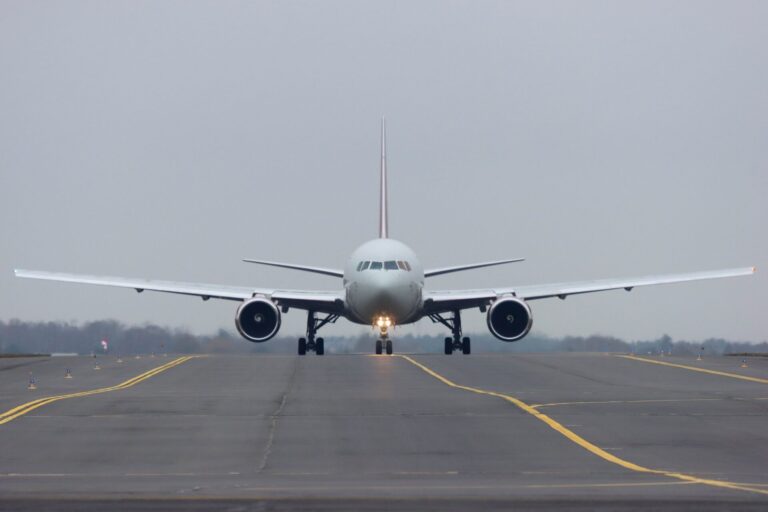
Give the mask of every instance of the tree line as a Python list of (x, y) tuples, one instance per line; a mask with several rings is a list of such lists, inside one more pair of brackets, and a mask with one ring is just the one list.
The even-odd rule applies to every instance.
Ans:
[[(0, 354), (103, 353), (101, 341), (106, 339), (109, 353), (127, 355), (161, 353), (229, 353), (233, 354), (262, 353), (294, 353), (296, 349), (296, 337), (280, 336), (265, 343), (250, 343), (235, 333), (222, 329), (210, 335), (196, 335), (182, 329), (175, 329), (149, 324), (138, 326), (125, 325), (115, 320), (104, 320), (84, 323), (50, 322), (30, 322), (12, 320), (0, 322)], [(649, 340), (624, 340), (616, 337), (601, 335), (555, 337), (533, 332), (522, 340), (514, 343), (503, 343), (487, 333), (472, 334), (473, 352), (622, 352), (642, 354), (658, 354), (662, 352), (683, 355), (707, 354), (716, 355), (731, 353), (768, 353), (768, 342), (737, 341), (714, 338), (698, 341), (674, 340), (668, 335)], [(336, 337), (325, 336), (327, 353), (371, 353), (376, 335), (371, 332), (353, 336)], [(443, 336), (417, 336), (410, 334), (399, 335), (395, 332), (396, 350), (400, 352), (438, 353), (443, 351)]]

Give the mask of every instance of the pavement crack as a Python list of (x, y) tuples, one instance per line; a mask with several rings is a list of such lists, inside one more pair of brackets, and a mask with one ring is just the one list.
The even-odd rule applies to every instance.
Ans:
[(264, 450), (260, 464), (257, 470), (257, 474), (263, 473), (267, 467), (274, 443), (275, 436), (278, 423), (287, 402), (288, 397), (295, 385), (299, 359), (297, 358), (294, 363), (289, 379), (278, 406), (270, 416), (270, 424), (268, 438)]

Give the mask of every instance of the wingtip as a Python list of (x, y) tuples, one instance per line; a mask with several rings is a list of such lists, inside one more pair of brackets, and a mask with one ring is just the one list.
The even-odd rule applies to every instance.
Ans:
[(757, 271), (756, 266), (753, 266), (752, 268), (752, 272), (753, 274), (757, 272), (755, 271)]

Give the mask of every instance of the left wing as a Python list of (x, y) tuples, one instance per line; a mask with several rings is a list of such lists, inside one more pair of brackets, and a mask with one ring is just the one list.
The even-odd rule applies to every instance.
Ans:
[(106, 276), (97, 276), (26, 270), (14, 270), (16, 277), (86, 284), (131, 288), (139, 292), (146, 290), (196, 296), (206, 300), (211, 298), (240, 301), (246, 300), (256, 296), (266, 297), (276, 301), (279, 306), (292, 307), (299, 309), (310, 309), (320, 312), (340, 312), (344, 305), (342, 292), (326, 291), (284, 290), (209, 284), (154, 280)]
[(563, 299), (570, 295), (580, 294), (620, 289), (630, 291), (636, 287), (740, 276), (752, 275), (756, 270), (755, 266), (742, 268), (676, 274), (656, 275), (632, 278), (598, 280), (577, 282), (519, 286), (519, 287), (478, 290), (460, 290), (425, 292), (425, 309), (428, 313), (484, 306), (504, 295), (514, 296), (526, 300), (531, 300), (555, 297)]

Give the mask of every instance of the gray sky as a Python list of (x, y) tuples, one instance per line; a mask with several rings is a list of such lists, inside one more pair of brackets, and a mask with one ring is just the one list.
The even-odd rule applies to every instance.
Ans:
[[(652, 337), (768, 339), (768, 238), (768, 36), (767, 2), (475, 2), (285, 2), (48, 2), (0, 0), (0, 319), (77, 320), (115, 318), (127, 323), (155, 322), (204, 332), (233, 327), (234, 303), (96, 287), (13, 279), (13, 267), (233, 284), (322, 289), (339, 285), (335, 279), (239, 263), (250, 256), (340, 268), (355, 246), (377, 235), (378, 119), (387, 115), (390, 177), (390, 235), (414, 247), (427, 267), (525, 255), (526, 263), (435, 278), (427, 283), (434, 288), (484, 287), (758, 265), (756, 277), (613, 292), (533, 303), (534, 329), (552, 335), (603, 333), (635, 339)], [(299, 333), (306, 317), (294, 310), (284, 318), (284, 333)], [(367, 331), (343, 320), (323, 332), (327, 336)], [(485, 330), (485, 316), (474, 310), (465, 314), (465, 329)], [(396, 332), (437, 332), (428, 320)]]

